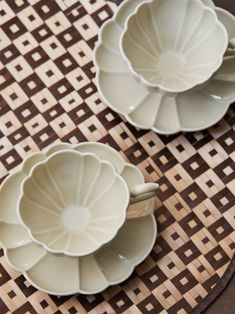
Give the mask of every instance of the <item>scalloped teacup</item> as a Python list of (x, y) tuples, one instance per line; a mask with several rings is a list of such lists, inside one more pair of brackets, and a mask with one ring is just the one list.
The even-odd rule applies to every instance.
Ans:
[[(93, 253), (112, 240), (115, 236), (128, 217), (127, 209), (130, 204), (142, 201), (155, 196), (158, 185), (154, 183), (147, 183), (142, 185), (138, 185), (129, 191), (127, 184), (110, 163), (99, 159), (94, 154), (88, 153), (82, 153), (74, 151), (61, 151), (53, 154), (44, 161), (35, 165), (32, 169), (28, 177), (24, 180), (18, 205), (18, 214), (21, 221), (28, 231), (32, 239), (50, 252), (72, 256), (85, 256)], [(130, 218), (147, 215), (147, 212), (132, 212)]]
[(164, 92), (176, 93), (183, 92), (207, 81), (221, 65), (223, 60), (223, 56), (228, 46), (228, 36), (225, 27), (218, 19), (214, 10), (204, 5), (201, 1), (195, 0), (151, 0), (140, 4), (132, 15), (128, 19), (120, 43), (120, 47), (124, 58), (133, 74), (141, 81), (149, 86), (158, 88)]

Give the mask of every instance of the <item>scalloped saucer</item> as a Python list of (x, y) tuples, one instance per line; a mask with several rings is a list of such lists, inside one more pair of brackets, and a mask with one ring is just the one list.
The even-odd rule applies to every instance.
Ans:
[[(55, 152), (63, 150), (74, 150), (86, 153), (94, 153), (101, 159), (110, 162), (126, 181), (129, 188), (136, 184), (144, 183), (144, 178), (142, 174), (136, 167), (125, 162), (125, 161), (117, 151), (103, 144), (97, 143), (85, 143), (74, 145), (64, 143), (54, 145), (45, 151), (33, 154), (26, 159), (20, 167), (5, 180), (0, 189), (0, 198), (1, 202), (0, 215), (0, 242), (4, 248), (5, 255), (8, 262), (15, 270), (22, 272), (28, 281), (36, 288), (52, 295), (68, 295), (77, 293), (90, 294), (94, 294), (105, 290), (108, 286), (120, 283), (127, 279), (131, 274), (136, 266), (144, 260), (149, 254), (152, 249), (155, 242), (157, 231), (156, 221), (153, 214), (145, 217), (127, 220), (115, 238), (107, 245), (94, 254), (80, 258), (61, 255), (56, 255), (48, 252), (43, 248), (33, 242), (26, 231), (20, 223), (17, 213), (17, 203), (20, 192), (21, 183), (29, 173), (33, 166), (37, 163), (42, 161)], [(144, 209), (150, 211), (154, 206), (154, 198), (150, 200), (130, 206), (130, 210)]]
[[(214, 76), (207, 82), (183, 93), (168, 93), (164, 95), (154, 88), (152, 88), (138, 81), (130, 71), (122, 56), (119, 43), (127, 18), (143, 0), (128, 0), (123, 3), (112, 19), (107, 21), (103, 26), (100, 32), (99, 39), (94, 52), (94, 62), (96, 67), (97, 73), (96, 77), (98, 90), (103, 100), (111, 109), (120, 114), (125, 116), (128, 121), (136, 127), (142, 129), (150, 129), (158, 133), (169, 135), (183, 131), (188, 132), (197, 131), (208, 128), (218, 122), (226, 113), (231, 103), (235, 102), (235, 75), (234, 71), (235, 63), (235, 56), (225, 55), (223, 64)], [(213, 7), (217, 14), (219, 19), (224, 25), (228, 33), (230, 39), (235, 37), (235, 18), (228, 12), (222, 9), (215, 7), (209, 0), (203, 0), (204, 4)]]

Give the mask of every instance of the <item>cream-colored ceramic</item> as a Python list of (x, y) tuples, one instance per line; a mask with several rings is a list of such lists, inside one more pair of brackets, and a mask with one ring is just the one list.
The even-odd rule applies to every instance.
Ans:
[(120, 41), (121, 52), (130, 69), (134, 75), (144, 83), (152, 87), (156, 87), (167, 92), (183, 92), (207, 81), (220, 66), (223, 60), (223, 56), (228, 46), (228, 36), (225, 27), (218, 19), (215, 11), (204, 5), (199, 0), (151, 0), (140, 4), (134, 12), (129, 16)]
[[(144, 179), (142, 174), (135, 166), (125, 163), (124, 159), (113, 149), (104, 144), (92, 143), (84, 143), (79, 145), (61, 144), (56, 144), (44, 152), (36, 153), (28, 157), (20, 167), (5, 180), (0, 189), (0, 242), (4, 248), (5, 255), (8, 262), (15, 270), (22, 272), (28, 281), (35, 287), (50, 294), (57, 295), (68, 295), (77, 293), (92, 294), (100, 292), (109, 286), (120, 283), (129, 277), (133, 271), (135, 266), (142, 262), (149, 254), (154, 244), (156, 237), (156, 223), (153, 214), (140, 218), (127, 220), (117, 235), (107, 246), (103, 247), (95, 254), (88, 256), (76, 258), (63, 255), (59, 255), (50, 253), (40, 246), (34, 243), (25, 229), (20, 222), (17, 213), (17, 202), (21, 192), (20, 186), (31, 170), (34, 165), (45, 160), (55, 152), (65, 150), (79, 151), (83, 153), (93, 153), (99, 156), (99, 158), (110, 162), (126, 181), (129, 188), (135, 185), (144, 183)], [(132, 205), (128, 209), (134, 212), (141, 210), (152, 212), (154, 207), (154, 198), (147, 201)]]
[[(222, 65), (212, 79), (202, 85), (198, 86), (194, 89), (184, 93), (163, 95), (157, 90), (137, 81), (129, 69), (121, 54), (119, 44), (121, 35), (124, 29), (125, 23), (128, 17), (143, 0), (130, 0), (123, 3), (113, 18), (105, 23), (101, 30), (97, 46), (95, 50), (94, 59), (97, 73), (96, 77), (98, 90), (102, 98), (107, 105), (116, 112), (125, 116), (126, 119), (137, 128), (146, 129), (151, 129), (156, 132), (162, 134), (173, 134), (182, 131), (189, 132), (201, 130), (209, 127), (216, 123), (224, 116), (228, 109), (230, 104), (235, 101), (235, 78), (234, 73), (235, 61), (235, 57), (231, 56), (226, 56)], [(235, 18), (223, 9), (215, 8), (217, 15), (226, 28), (230, 38), (235, 38)]]
[(127, 209), (130, 202), (135, 202), (148, 199), (155, 196), (158, 185), (153, 183), (134, 186), (130, 191), (124, 179), (120, 176), (109, 162), (102, 161), (93, 154), (85, 154), (75, 151), (62, 151), (51, 155), (47, 160), (35, 165), (29, 175), (22, 184), (22, 193), (19, 199), (18, 211), (19, 217), (24, 227), (28, 230), (29, 234), (34, 241), (42, 246), (51, 253), (62, 253), (69, 256), (84, 256), (93, 253), (112, 240), (116, 235), (118, 231), (125, 222)]

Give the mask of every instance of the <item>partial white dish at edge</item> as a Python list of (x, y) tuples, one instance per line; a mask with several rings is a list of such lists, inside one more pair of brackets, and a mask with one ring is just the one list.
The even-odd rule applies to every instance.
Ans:
[[(35, 164), (42, 161), (55, 152), (63, 150), (74, 150), (85, 153), (94, 153), (101, 159), (111, 162), (116, 169), (126, 181), (129, 188), (136, 184), (140, 184), (144, 183), (144, 178), (141, 172), (134, 166), (126, 163), (119, 153), (106, 145), (98, 143), (85, 143), (74, 145), (64, 143), (54, 145), (47, 150), (43, 152), (36, 153), (28, 157), (21, 166), (4, 181), (0, 189), (0, 198), (1, 202), (0, 215), (0, 242), (4, 248), (4, 252), (8, 263), (16, 270), (22, 272), (28, 281), (36, 288), (52, 295), (69, 295), (77, 293), (90, 294), (94, 294), (105, 290), (108, 286), (120, 283), (127, 279), (131, 274), (136, 266), (144, 260), (149, 254), (152, 249), (155, 242), (157, 231), (154, 215), (150, 215), (140, 218), (127, 220), (115, 238), (106, 246), (96, 253), (88, 256), (78, 258), (61, 255), (56, 255), (48, 252), (43, 248), (33, 242), (26, 231), (20, 223), (17, 213), (17, 209), (16, 205), (20, 194), (20, 185)], [(135, 211), (138, 207), (151, 211), (155, 205), (154, 198), (150, 200), (133, 205), (129, 209)]]
[[(143, 0), (129, 0), (122, 4), (112, 19), (107, 21), (102, 27), (97, 45), (94, 54), (94, 58), (97, 74), (97, 86), (103, 100), (114, 111), (124, 116), (133, 125), (138, 128), (152, 130), (160, 134), (170, 135), (182, 131), (190, 132), (197, 131), (207, 128), (215, 124), (224, 116), (228, 109), (230, 104), (235, 101), (235, 56), (226, 55), (223, 64), (212, 79), (205, 83), (187, 92), (162, 95), (157, 89), (149, 87), (137, 81), (130, 71), (121, 54), (119, 43), (127, 18)], [(224, 10), (213, 6), (210, 1), (202, 1), (214, 7), (219, 19), (224, 25), (228, 33), (230, 39), (235, 37), (235, 18), (228, 12)]]

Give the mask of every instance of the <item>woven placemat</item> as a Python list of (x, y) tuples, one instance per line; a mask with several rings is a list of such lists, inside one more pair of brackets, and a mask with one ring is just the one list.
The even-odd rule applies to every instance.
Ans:
[[(111, 17), (117, 6), (115, 1), (93, 0), (1, 0), (0, 5), (0, 173), (1, 180), (28, 155), (53, 143), (63, 141), (74, 143), (86, 141), (96, 141), (107, 143), (122, 153), (125, 158), (141, 169), (147, 181), (154, 181), (159, 183), (161, 187), (157, 195), (157, 205), (156, 218), (158, 222), (159, 234), (154, 249), (144, 263), (137, 267), (131, 278), (122, 284), (110, 288), (103, 293), (93, 296), (52, 297), (33, 288), (20, 273), (16, 272), (7, 265), (2, 250), (0, 260), (0, 313), (132, 313), (200, 313), (223, 290), (234, 272), (235, 228), (235, 162), (235, 107), (231, 108), (224, 119), (218, 124), (206, 131), (165, 137), (151, 132), (137, 130), (105, 106), (100, 99), (95, 84), (95, 71), (92, 59), (92, 53), (100, 27), (105, 20)], [(230, 4), (231, 9), (235, 9), (235, 4)]]

